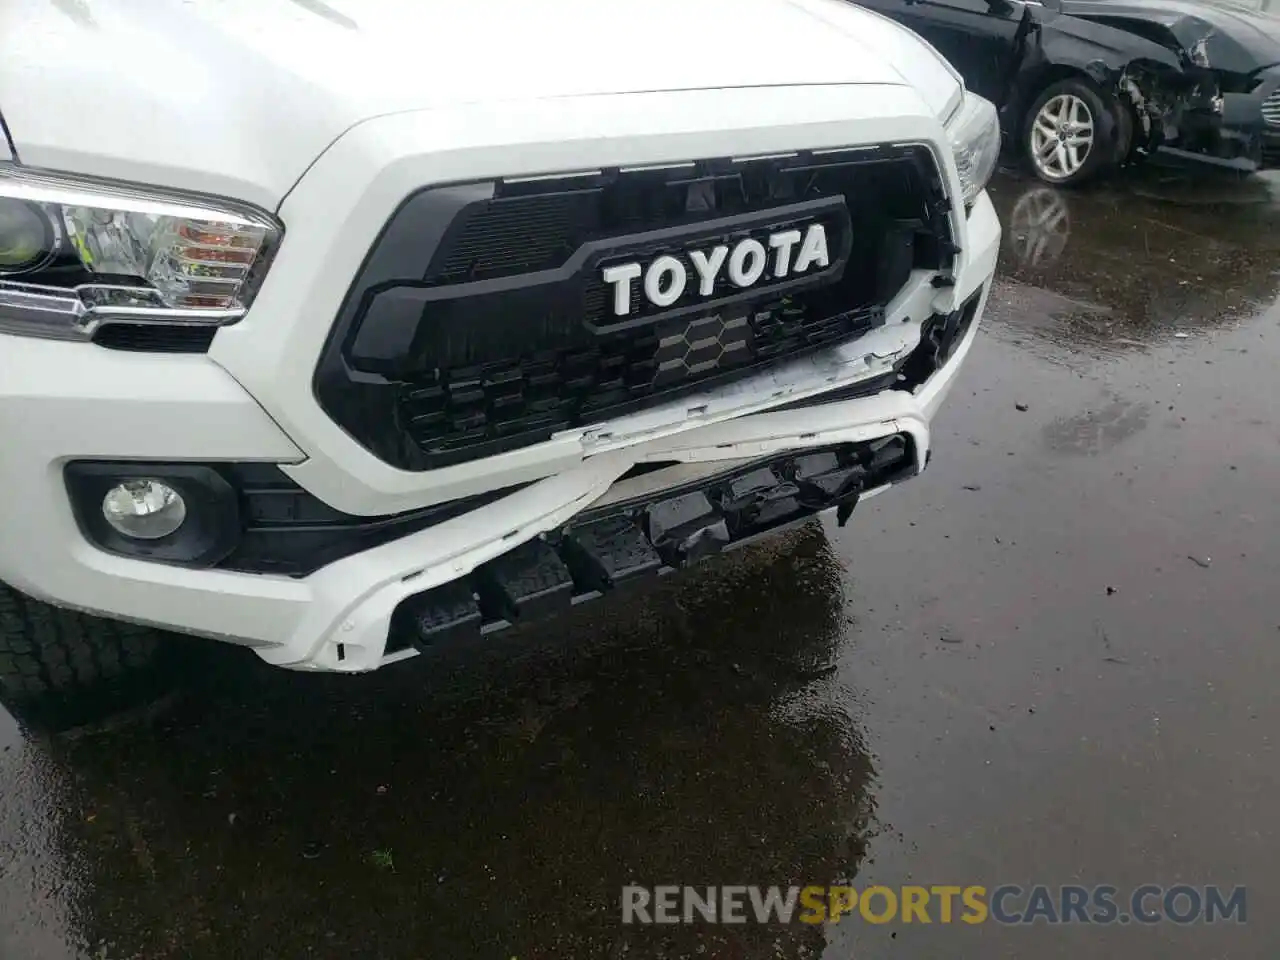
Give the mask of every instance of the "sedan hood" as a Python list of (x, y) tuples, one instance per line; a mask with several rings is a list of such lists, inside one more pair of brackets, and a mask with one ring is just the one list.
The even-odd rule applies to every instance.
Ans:
[(375, 116), (473, 103), (686, 89), (817, 84), (908, 84), (939, 114), (959, 88), (945, 66), (904, 29), (838, 0), (649, 0), (627, 3), (578, 0), (199, 0), (4, 0), (0, 14), (0, 99), (21, 163), (223, 194), (273, 209), (314, 158), (351, 126)]
[(1061, 10), (1065, 13), (1108, 25), (1124, 28), (1127, 21), (1155, 25), (1157, 32), (1145, 32), (1153, 39), (1160, 39), (1191, 57), (1202, 57), (1204, 66), (1233, 73), (1248, 74), (1280, 62), (1280, 17), (1223, 3), (1186, 0), (1063, 0)]

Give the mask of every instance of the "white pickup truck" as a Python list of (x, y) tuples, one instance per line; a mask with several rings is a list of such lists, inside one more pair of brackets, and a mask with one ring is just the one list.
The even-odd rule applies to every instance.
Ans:
[(857, 502), (917, 474), (929, 462), (931, 424), (972, 344), (994, 272), (1000, 227), (984, 189), (1000, 147), (996, 115), (930, 46), (902, 27), (842, 0), (545, 0), (263, 0), (87, 2), (5, 0), (0, 28), (0, 690), (12, 698), (83, 689), (142, 663), (170, 630), (246, 646), (279, 667), (359, 673), (565, 608), (832, 509), (842, 521)]

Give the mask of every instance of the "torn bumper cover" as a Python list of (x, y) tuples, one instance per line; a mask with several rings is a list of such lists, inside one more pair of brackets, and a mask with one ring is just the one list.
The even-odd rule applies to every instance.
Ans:
[(911, 435), (896, 434), (873, 441), (841, 445), (771, 458), (665, 491), (659, 500), (618, 503), (585, 512), (564, 527), (525, 544), (477, 568), (470, 576), (407, 598), (396, 608), (387, 650), (390, 654), (412, 645), (424, 648), (468, 639), (571, 607), (632, 581), (663, 575), (832, 508), (842, 526), (864, 491), (881, 488), (916, 474), (918, 464)]
[[(918, 432), (900, 431), (868, 440), (815, 447), (764, 457), (682, 481), (662, 479), (663, 470), (656, 470), (649, 491), (626, 494), (625, 480), (610, 489), (623, 495), (605, 498), (565, 523), (476, 567), (468, 575), (405, 597), (392, 612), (383, 658), (388, 661), (429, 649), (468, 642), (508, 627), (558, 613), (632, 582), (659, 577), (831, 510), (842, 527), (860, 500), (918, 474), (929, 461)], [(896, 392), (903, 396), (933, 394), (935, 406), (948, 388), (970, 344), (987, 290), (979, 289), (952, 313), (934, 315), (923, 325), (921, 341), (896, 372)], [(864, 384), (869, 391), (887, 385)], [(688, 466), (675, 466), (675, 477)]]
[(1269, 98), (1280, 107), (1280, 71), (1255, 81), (1259, 84), (1249, 92), (1223, 92), (1220, 79), (1205, 69), (1191, 67), (1179, 74), (1126, 71), (1118, 82), (1118, 91), (1133, 109), (1136, 124), (1129, 147), (1148, 153), (1161, 149), (1189, 157), (1217, 161), (1245, 171), (1275, 167), (1280, 160), (1280, 117), (1273, 127), (1265, 116)]
[(953, 385), (976, 334), (989, 285), (974, 291), (954, 312), (933, 316), (898, 371), (896, 389), (876, 380), (858, 385), (865, 393), (844, 390), (654, 442), (650, 449), (631, 448), (592, 456), (578, 468), (530, 485), (483, 508), (332, 564), (293, 584), (311, 595), (297, 641), (256, 649), (266, 661), (295, 669), (352, 672), (374, 669), (441, 645), (470, 641), (515, 623), (524, 623), (608, 593), (633, 580), (651, 579), (827, 510), (847, 519), (856, 504), (922, 471), (932, 452), (929, 424)]
[[(32, 596), (93, 613), (237, 643), (274, 665), (301, 670), (354, 673), (373, 670), (416, 654), (422, 630), (397, 638), (415, 598), (460, 583), (484, 622), (528, 620), (539, 603), (563, 607), (563, 597), (609, 591), (627, 569), (615, 540), (583, 528), (594, 520), (625, 518), (663, 565), (675, 567), (766, 529), (874, 495), (895, 479), (917, 473), (931, 453), (931, 424), (955, 383), (975, 336), (995, 269), (1001, 233), (990, 199), (983, 193), (964, 218), (963, 249), (950, 276), (917, 270), (885, 309), (885, 323), (854, 342), (784, 363), (737, 382), (608, 421), (587, 434), (564, 439), (554, 460), (533, 458), (535, 470), (471, 477), (466, 490), (422, 504), (376, 493), (372, 510), (324, 497), (325, 485), (341, 486), (351, 474), (320, 458), (306, 457), (239, 383), (207, 358), (154, 366), (157, 373), (121, 389), (138, 360), (118, 351), (99, 350), (70, 385), (51, 392), (42, 374), (62, 345), (38, 339), (15, 339), (0, 359), (0, 399), (21, 456), (0, 457), (0, 482), (31, 494), (0, 508), (0, 525), (17, 532), (0, 552), (0, 579)], [(227, 483), (238, 490), (238, 547), (210, 567), (158, 562), (99, 549), (77, 524), (72, 489), (65, 480), (67, 451), (94, 462), (128, 450), (128, 464), (221, 465)], [(532, 588), (514, 587), (506, 565), (520, 562), (519, 547), (545, 543), (569, 572), (572, 587), (559, 574)], [(153, 428), (141, 436), (133, 426), (141, 404)], [(85, 415), (67, 418), (65, 392)], [(190, 430), (192, 421), (214, 425), (207, 433)], [(85, 503), (102, 503), (98, 486)]]
[(1175, 135), (1166, 138), (1165, 145), (1170, 148), (1226, 162), (1245, 170), (1265, 169), (1280, 166), (1280, 70), (1274, 70), (1258, 79), (1258, 86), (1249, 92), (1220, 92), (1213, 80), (1203, 83), (1180, 100)]

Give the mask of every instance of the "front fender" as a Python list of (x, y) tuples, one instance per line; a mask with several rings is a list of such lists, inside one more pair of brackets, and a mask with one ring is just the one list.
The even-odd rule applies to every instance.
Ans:
[(1114, 82), (1127, 69), (1136, 63), (1151, 69), (1180, 73), (1182, 65), (1176, 53), (1153, 41), (1119, 29), (1069, 16), (1057, 16), (1043, 21), (1037, 42), (1043, 59), (1050, 64), (1075, 67), (1100, 83)]
[[(1073, 74), (1085, 75), (1105, 92), (1134, 103), (1130, 92), (1134, 78), (1142, 78), (1141, 86), (1148, 89), (1177, 90), (1190, 84), (1175, 53), (1152, 41), (1120, 30), (1068, 16), (1044, 14), (1028, 37), (1011, 87), (1012, 93), (1004, 107), (1004, 126), (1016, 136), (1020, 136), (1023, 116), (1030, 104), (1049, 83)], [(1116, 162), (1123, 161), (1131, 146), (1133, 133), (1125, 129), (1126, 117), (1103, 118), (1101, 136), (1116, 152)], [(1144, 141), (1150, 137), (1150, 123), (1140, 133)]]

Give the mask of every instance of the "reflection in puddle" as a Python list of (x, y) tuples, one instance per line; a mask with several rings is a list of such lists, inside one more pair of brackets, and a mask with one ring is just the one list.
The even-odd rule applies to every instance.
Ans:
[(1061, 191), (1049, 186), (1039, 186), (1023, 191), (1012, 208), (1006, 229), (1010, 238), (1010, 250), (1023, 267), (1037, 267), (1054, 263), (1064, 252), (1070, 237), (1070, 206)]
[(643, 954), (761, 957), (816, 955), (824, 942), (821, 928), (756, 926), (621, 927), (618, 898), (623, 884), (825, 883), (857, 873), (867, 839), (871, 766), (833, 670), (843, 623), (840, 567), (816, 525), (718, 560), (647, 594), (585, 609), (542, 630), (517, 632), (474, 657), (421, 659), (367, 678), (293, 676), (230, 657), (167, 715), (143, 725), (53, 744), (51, 754), (78, 785), (48, 787), (43, 801), (93, 811), (61, 846), (86, 864), (95, 882), (85, 892), (83, 930), (89, 944), (112, 943), (110, 956), (197, 957), (296, 955), (409, 957), (436, 956), (598, 957)]
[(1195, 169), (1175, 169), (1156, 167), (1126, 181), (1128, 188), (1134, 195), (1171, 204), (1190, 206), (1205, 206), (1280, 205), (1280, 175), (1270, 172), (1259, 175), (1238, 175), (1230, 172)]
[[(998, 177), (991, 192), (1004, 226), (1004, 249), (990, 313), (997, 326), (1006, 320), (1020, 329), (1065, 345), (1124, 349), (1168, 340), (1198, 328), (1211, 329), (1260, 315), (1274, 302), (1280, 287), (1280, 232), (1275, 228), (1280, 217), (1275, 181), (1264, 177), (1242, 179), (1180, 174), (1154, 167), (1086, 191), (1058, 190), (1030, 180)], [(1037, 312), (1034, 301), (1046, 300), (1059, 306)]]
[(70, 784), (39, 746), (25, 740), (15, 721), (0, 707), (0, 935), (0, 958), (70, 958), (80, 955), (82, 946), (76, 915), (82, 894), (77, 856), (65, 854), (63, 831), (66, 819), (75, 815), (66, 805)]

